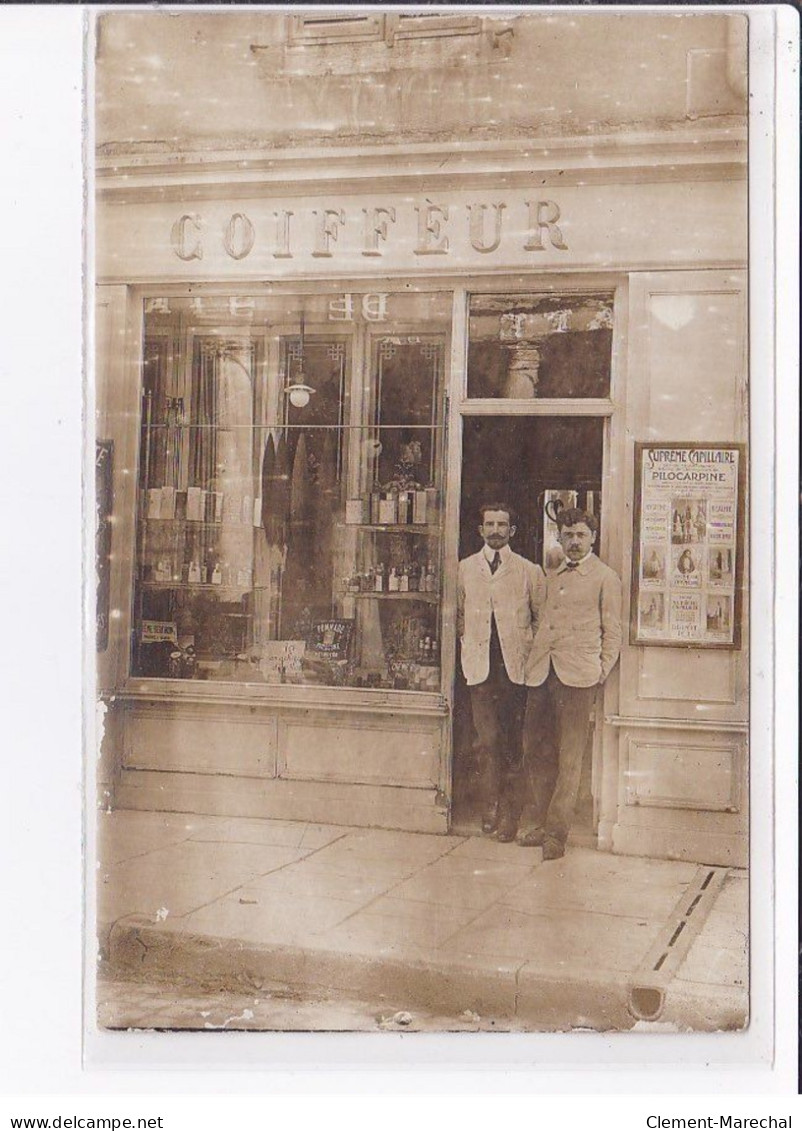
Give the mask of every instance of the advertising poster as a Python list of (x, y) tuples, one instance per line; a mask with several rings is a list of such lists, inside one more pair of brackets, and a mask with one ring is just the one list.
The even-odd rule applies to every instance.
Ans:
[(634, 525), (631, 642), (639, 644), (690, 645), (697, 647), (739, 647), (740, 580), (743, 563), (743, 505), (744, 459), (742, 445), (696, 445), (678, 444), (636, 444), (635, 518)]

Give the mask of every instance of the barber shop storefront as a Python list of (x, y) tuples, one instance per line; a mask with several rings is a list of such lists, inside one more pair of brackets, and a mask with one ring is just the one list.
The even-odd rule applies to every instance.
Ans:
[(518, 512), (514, 550), (550, 570), (560, 563), (555, 516), (564, 506), (579, 506), (599, 519), (598, 555), (623, 579), (624, 636), (620, 663), (604, 686), (587, 751), (574, 837), (606, 851), (740, 865), (747, 863), (747, 560), (746, 181), (743, 137), (699, 130), (697, 138), (665, 136), (658, 145), (629, 136), (601, 138), (591, 152), (567, 139), (517, 146), (478, 142), (454, 159), (446, 147), (405, 145), (402, 160), (328, 149), (321, 181), (321, 152), (277, 152), (252, 160), (101, 159), (98, 163), (96, 357), (99, 537), (98, 673), (104, 711), (101, 777), (110, 804), (121, 807), (362, 825), (440, 833), (474, 828), (478, 811), (471, 714), (456, 641), (456, 562), (479, 549), (477, 506), (488, 499), (506, 499)]

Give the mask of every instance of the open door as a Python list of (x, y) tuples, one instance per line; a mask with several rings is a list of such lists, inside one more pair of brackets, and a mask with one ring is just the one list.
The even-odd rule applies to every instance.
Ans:
[[(550, 570), (560, 563), (555, 551), (556, 513), (561, 507), (575, 505), (593, 512), (603, 524), (601, 492), (604, 420), (598, 417), (506, 416), (466, 417), (464, 425), (459, 557), (463, 558), (480, 550), (482, 543), (478, 531), (478, 507), (485, 502), (506, 502), (517, 512), (517, 531), (511, 543), (512, 550)], [(453, 829), (460, 832), (478, 832), (484, 799), (480, 795), (469, 692), (458, 661), (455, 678), (453, 760)], [(586, 751), (581, 789), (571, 836), (572, 843), (595, 844), (596, 820), (593, 797), (595, 731)]]

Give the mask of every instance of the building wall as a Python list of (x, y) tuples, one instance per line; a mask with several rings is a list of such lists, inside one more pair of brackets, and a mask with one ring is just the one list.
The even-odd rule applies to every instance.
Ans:
[(323, 44), (293, 42), (291, 19), (280, 14), (235, 12), (110, 12), (100, 18), (96, 76), (96, 139), (100, 153), (250, 148), (358, 141), (362, 147), (394, 141), (570, 135), (628, 130), (679, 130), (703, 118), (710, 125), (743, 116), (746, 17), (733, 15), (591, 12), (469, 17), (476, 26), (465, 33)]
[[(618, 716), (614, 719), (619, 770), (616, 817), (611, 839), (618, 851), (641, 852), (648, 844), (656, 855), (675, 855), (680, 832), (684, 850), (691, 858), (746, 865), (748, 682), (748, 596), (742, 601), (742, 648), (722, 651), (688, 648), (634, 647), (625, 639), (620, 663)], [(629, 365), (632, 386), (627, 405), (627, 439), (623, 459), (630, 470), (634, 464), (634, 440), (676, 442), (745, 442), (748, 437), (746, 278), (744, 271), (699, 271), (637, 273), (630, 284)], [(634, 481), (631, 469), (625, 479), (624, 501), (625, 530), (631, 529)], [(626, 609), (631, 568), (631, 545), (625, 538), (622, 565)], [(744, 595), (748, 594), (748, 567), (743, 574)]]
[[(130, 625), (126, 608), (133, 569), (134, 491), (125, 470), (135, 465), (142, 296), (125, 284), (208, 283), (237, 291), (273, 278), (328, 279), (447, 276), (469, 287), (476, 272), (515, 272), (515, 287), (575, 285), (583, 271), (618, 288), (615, 403), (605, 457), (605, 557), (622, 576), (629, 609), (635, 441), (722, 442), (746, 440), (746, 191), (743, 161), (745, 21), (740, 15), (591, 12), (486, 17), (449, 35), (408, 38), (389, 32), (335, 45), (301, 44), (288, 17), (270, 13), (113, 12), (102, 16), (97, 50), (98, 274), (102, 282), (98, 312), (98, 436), (115, 433), (117, 512), (111, 588), (118, 601), (107, 653), (100, 658), (100, 686), (113, 692), (126, 684)], [(600, 845), (616, 851), (745, 864), (747, 819), (748, 627), (745, 623), (741, 651), (632, 647), (625, 639), (620, 668), (606, 688), (596, 770)], [(123, 758), (123, 800), (129, 804), (219, 806), (208, 811), (301, 815), (336, 811), (342, 820), (397, 822), (401, 795), (374, 782), (348, 783), (348, 768), (308, 766), (311, 739), (293, 727), (287, 703), (261, 710), (260, 719), (226, 732), (260, 787), (231, 775), (223, 801), (191, 736), (218, 720), (209, 704), (189, 709), (164, 699), (125, 705), (120, 723), (124, 751), (108, 743), (104, 781), (117, 780)], [(359, 219), (363, 206), (391, 203), (400, 210), (395, 244), (383, 258), (364, 258), (359, 230), (344, 229), (331, 260), (314, 256), (310, 236), (291, 259), (274, 257), (271, 242), (277, 200), (310, 215), (322, 199)], [(406, 827), (445, 828), (443, 751), (434, 776), (436, 721), (429, 722), (423, 777), (406, 802)], [(414, 255), (414, 202), (431, 192), (436, 203), (455, 202), (451, 251), (445, 258)], [(533, 183), (559, 203), (568, 247), (525, 252), (525, 200)], [(469, 248), (464, 229), (468, 202), (507, 200), (506, 240), (493, 257)], [(183, 213), (198, 214), (204, 258), (182, 259), (170, 245), (170, 229)], [(233, 213), (248, 215), (258, 236), (253, 253), (239, 259), (225, 251), (221, 234)], [(298, 781), (288, 782), (277, 749), (264, 754), (260, 726), (268, 722), (278, 735), (293, 732)], [(323, 707), (309, 725), (330, 726)], [(170, 764), (182, 749), (190, 761)]]

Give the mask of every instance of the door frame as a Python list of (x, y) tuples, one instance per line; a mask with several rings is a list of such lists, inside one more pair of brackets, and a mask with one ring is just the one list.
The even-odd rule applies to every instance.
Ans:
[[(629, 277), (619, 273), (601, 276), (551, 275), (525, 277), (515, 275), (471, 279), (453, 290), (451, 362), (446, 391), (446, 421), (447, 447), (445, 537), (444, 551), (447, 561), (458, 561), (461, 496), (463, 473), (462, 461), (464, 421), (471, 417), (595, 417), (603, 419), (601, 493), (605, 503), (605, 521), (599, 548), (600, 557), (621, 575), (625, 516), (623, 460), (626, 431), (626, 370), (628, 331)], [(604, 290), (613, 294), (613, 329), (610, 392), (607, 398), (526, 400), (471, 398), (467, 394), (468, 316), (470, 294), (481, 289), (482, 293), (534, 292), (576, 294)], [(617, 666), (597, 702), (592, 754), (591, 785), (593, 800), (593, 821), (599, 847), (609, 848), (606, 825), (615, 821), (618, 785), (618, 763), (615, 744), (606, 742), (606, 718), (616, 712), (618, 699), (618, 670)], [(450, 827), (452, 817), (453, 785), (455, 684), (457, 673), (456, 611), (456, 570), (446, 572), (443, 611), (443, 691), (448, 707), (448, 729), (443, 776), (446, 786)]]

